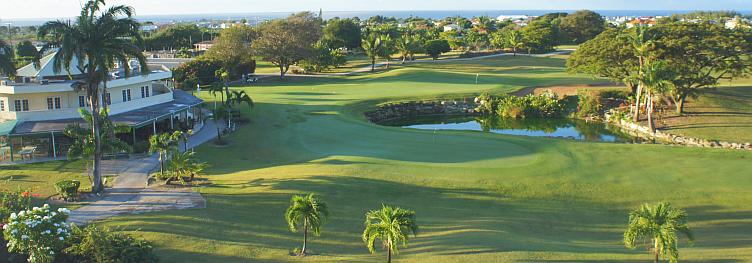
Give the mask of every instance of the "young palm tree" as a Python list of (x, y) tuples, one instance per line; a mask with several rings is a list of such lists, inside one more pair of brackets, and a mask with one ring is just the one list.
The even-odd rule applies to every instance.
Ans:
[(4, 41), (0, 39), (0, 75), (4, 74), (11, 76), (15, 75), (16, 71), (15, 66), (12, 60), (13, 51), (11, 47)]
[[(40, 51), (35, 60), (37, 64), (40, 58), (49, 51), (58, 50), (53, 59), (53, 68), (57, 73), (64, 69), (70, 75), (71, 67), (76, 67), (85, 77), (83, 81), (74, 85), (75, 89), (85, 91), (93, 117), (91, 128), (94, 140), (93, 165), (93, 183), (92, 190), (97, 193), (103, 190), (100, 165), (102, 152), (100, 111), (102, 106), (99, 99), (102, 92), (100, 86), (106, 79), (109, 71), (117, 61), (126, 67), (125, 73), (129, 72), (129, 59), (137, 59), (143, 73), (148, 73), (146, 59), (141, 51), (143, 40), (139, 32), (139, 24), (132, 16), (135, 10), (131, 7), (122, 5), (115, 6), (105, 9), (105, 0), (89, 0), (83, 7), (79, 16), (75, 18), (73, 22), (60, 20), (48, 22), (39, 28), (38, 35), (40, 39), (45, 39), (49, 41)], [(79, 62), (75, 65), (70, 64), (75, 60)]]
[(176, 150), (177, 150), (177, 143), (182, 136), (182, 131), (176, 131), (172, 133), (153, 134), (149, 139), (150, 146), (149, 150), (149, 154), (158, 153), (158, 155), (160, 166), (160, 174), (164, 176), (164, 160), (169, 157), (168, 155)]
[(518, 49), (523, 47), (524, 45), (522, 35), (519, 31), (515, 30), (512, 30), (507, 33), (505, 37), (506, 37), (507, 46), (513, 49), (513, 56), (516, 56), (517, 52)]
[(418, 226), (415, 219), (415, 212), (401, 208), (382, 205), (381, 210), (372, 210), (366, 213), (365, 229), (363, 233), (362, 238), (371, 253), (375, 253), (375, 245), (376, 239), (381, 239), (383, 247), (387, 249), (388, 255), (387, 262), (391, 263), (392, 254), (397, 254), (400, 242), (403, 246), (407, 245), (409, 234), (417, 235), (418, 230)]
[(668, 256), (670, 263), (677, 263), (679, 255), (678, 250), (679, 234), (684, 234), (691, 243), (694, 239), (693, 235), (687, 223), (687, 213), (680, 209), (672, 207), (670, 203), (666, 202), (662, 202), (654, 205), (646, 204), (630, 212), (628, 228), (624, 234), (624, 240), (625, 246), (631, 249), (635, 248), (637, 240), (645, 240), (649, 239), (653, 246), (654, 262), (658, 263), (661, 255)]
[(196, 160), (194, 152), (187, 152), (175, 152), (172, 156), (168, 164), (169, 170), (173, 172), (173, 176), (167, 179), (167, 185), (171, 181), (177, 179), (183, 183), (185, 183), (184, 177), (188, 176), (191, 183), (195, 178), (195, 176), (201, 173), (206, 167), (206, 163), (203, 163)]
[(212, 112), (212, 117), (216, 127), (217, 131), (217, 142), (221, 142), (222, 138), (221, 136), (222, 132), (221, 125), (223, 125), (223, 121), (228, 120), (231, 118), (226, 109), (225, 111), (224, 105), (223, 107), (214, 109)]
[(285, 214), (285, 218), (291, 231), (296, 232), (302, 229), (304, 234), (304, 240), (302, 249), (300, 255), (305, 257), (306, 253), (308, 233), (309, 228), (316, 236), (320, 235), (321, 228), (329, 214), (327, 206), (325, 202), (321, 201), (317, 195), (311, 193), (307, 195), (294, 195), (291, 199), (291, 203)]
[[(68, 159), (79, 158), (86, 160), (90, 160), (94, 153), (94, 139), (92, 133), (77, 123), (68, 125), (64, 130), (63, 134), (72, 139), (67, 155)], [(132, 150), (130, 145), (114, 136), (109, 136), (109, 134), (120, 134), (130, 132), (130, 127), (113, 123), (109, 118), (107, 110), (100, 111), (100, 117), (102, 129), (102, 134), (100, 134), (100, 140), (102, 143), (102, 152), (106, 152), (115, 153), (124, 151), (128, 152)], [(87, 123), (89, 127), (92, 125), (93, 118), (90, 112), (83, 109), (79, 109), (79, 113), (83, 120)], [(88, 174), (89, 162), (84, 162)]]

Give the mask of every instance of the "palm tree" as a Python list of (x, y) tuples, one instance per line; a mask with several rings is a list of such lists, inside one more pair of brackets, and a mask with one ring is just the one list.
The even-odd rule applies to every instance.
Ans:
[(643, 67), (642, 74), (637, 78), (637, 82), (644, 90), (646, 102), (646, 109), (648, 121), (648, 126), (651, 132), (655, 131), (655, 127), (652, 114), (654, 109), (655, 96), (661, 96), (668, 92), (672, 84), (671, 79), (673, 78), (673, 74), (662, 61), (651, 62), (653, 61), (647, 61)]
[(212, 111), (212, 117), (214, 121), (217, 131), (217, 141), (221, 143), (221, 124), (222, 126), (224, 120), (228, 120), (230, 117), (227, 110), (226, 111), (223, 106), (222, 108), (217, 108)]
[(400, 242), (403, 246), (407, 245), (409, 234), (417, 235), (418, 230), (418, 226), (415, 219), (415, 212), (397, 207), (382, 205), (381, 210), (372, 210), (366, 213), (365, 229), (363, 233), (362, 238), (371, 253), (375, 253), (375, 245), (376, 239), (381, 239), (383, 247), (387, 249), (388, 255), (387, 262), (391, 263), (392, 254), (397, 254)]
[[(48, 22), (41, 26), (38, 31), (38, 38), (47, 39), (48, 43), (42, 48), (35, 59), (37, 66), (41, 56), (53, 50), (58, 50), (53, 59), (53, 68), (55, 72), (60, 72), (63, 68), (71, 76), (71, 67), (74, 66), (85, 75), (84, 80), (73, 85), (75, 89), (85, 91), (93, 115), (91, 129), (94, 139), (93, 164), (93, 183), (92, 190), (97, 193), (103, 190), (100, 165), (102, 153), (100, 110), (100, 84), (106, 80), (109, 71), (117, 61), (125, 67), (125, 73), (129, 72), (129, 59), (135, 59), (139, 62), (142, 73), (149, 73), (145, 58), (141, 50), (143, 40), (139, 32), (139, 23), (132, 17), (134, 10), (131, 6), (118, 5), (105, 9), (105, 0), (89, 0), (83, 7), (79, 16), (75, 18), (74, 22), (61, 20)], [(75, 65), (71, 65), (74, 59), (78, 61)]]
[(365, 37), (362, 41), (362, 47), (367, 56), (371, 59), (372, 65), (371, 72), (375, 71), (375, 62), (376, 60), (382, 52), (383, 47), (383, 43), (382, 36), (375, 32), (365, 33)]
[(646, 204), (630, 212), (628, 229), (624, 232), (624, 243), (627, 248), (634, 249), (638, 240), (648, 240), (652, 243), (654, 256), (654, 262), (658, 263), (661, 255), (668, 256), (671, 263), (678, 263), (678, 245), (679, 239), (678, 234), (684, 234), (691, 243), (694, 239), (693, 235), (687, 223), (687, 213), (680, 209), (672, 207), (670, 203), (666, 202), (662, 202), (654, 205)]
[(173, 154), (168, 164), (169, 170), (173, 172), (173, 176), (167, 179), (166, 183), (169, 184), (171, 180), (177, 179), (184, 183), (185, 183), (184, 176), (189, 176), (189, 181), (193, 181), (196, 175), (200, 174), (206, 167), (206, 163), (198, 162), (195, 157), (195, 152), (177, 152)]
[(304, 240), (302, 249), (300, 255), (305, 257), (306, 253), (308, 233), (309, 228), (316, 236), (320, 235), (321, 228), (329, 214), (327, 206), (325, 202), (321, 201), (317, 195), (311, 193), (307, 195), (294, 195), (291, 199), (291, 203), (285, 214), (285, 218), (291, 231), (296, 232), (302, 228), (304, 235)]
[(520, 48), (524, 47), (524, 41), (522, 35), (519, 31), (513, 30), (507, 33), (505, 37), (506, 38), (507, 46), (513, 49), (513, 56), (516, 56), (518, 48)]
[(402, 58), (401, 64), (405, 64), (406, 60), (411, 59), (417, 51), (419, 44), (419, 40), (417, 36), (413, 35), (408, 31), (397, 39), (395, 43), (395, 48), (399, 51)]
[(172, 133), (153, 134), (149, 139), (150, 146), (149, 149), (149, 153), (152, 154), (156, 152), (158, 155), (160, 166), (160, 175), (164, 175), (164, 161), (172, 151), (173, 153), (177, 148), (177, 143), (183, 135), (181, 131), (176, 131)]
[[(647, 61), (649, 59), (650, 51), (654, 48), (655, 44), (654, 42), (647, 33), (647, 26), (637, 26), (630, 36), (632, 48), (635, 52), (635, 54), (638, 58), (639, 62), (637, 76), (642, 75)], [(635, 122), (639, 121), (641, 98), (643, 91), (644, 87), (640, 84), (638, 84), (635, 96), (635, 112), (633, 118)]]
[(11, 47), (4, 41), (0, 39), (0, 74), (5, 74), (11, 76), (15, 75), (16, 71), (15, 66), (12, 60), (13, 51)]
[[(78, 158), (82, 158), (86, 160), (90, 160), (94, 153), (94, 139), (92, 133), (77, 123), (68, 125), (64, 130), (63, 134), (72, 139), (67, 155), (68, 159)], [(103, 133), (99, 135), (102, 143), (102, 152), (108, 152), (112, 153), (123, 152), (130, 152), (132, 149), (130, 145), (114, 136), (108, 136), (111, 134), (119, 134), (128, 133), (131, 128), (127, 126), (113, 123), (109, 118), (108, 111), (104, 110), (100, 112), (101, 125)], [(90, 128), (93, 121), (93, 117), (91, 113), (80, 107), (79, 113), (82, 118)], [(87, 175), (89, 165), (87, 161), (83, 163), (87, 168)]]

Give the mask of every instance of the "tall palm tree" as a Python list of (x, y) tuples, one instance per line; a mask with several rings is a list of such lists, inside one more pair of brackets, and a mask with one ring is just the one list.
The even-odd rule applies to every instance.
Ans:
[(4, 74), (11, 76), (15, 75), (16, 71), (15, 66), (12, 59), (13, 51), (11, 47), (4, 41), (0, 39), (0, 75)]
[(320, 235), (321, 228), (329, 215), (327, 204), (319, 199), (317, 195), (311, 193), (307, 195), (294, 195), (291, 199), (291, 203), (285, 214), (285, 218), (291, 231), (296, 232), (302, 229), (304, 233), (304, 240), (302, 249), (300, 255), (305, 257), (307, 245), (308, 233), (309, 228), (316, 236)]
[[(53, 68), (55, 72), (59, 72), (63, 69), (70, 75), (71, 67), (75, 67), (84, 74), (84, 80), (73, 85), (75, 89), (85, 91), (93, 117), (91, 128), (94, 139), (93, 166), (93, 183), (92, 190), (100, 193), (103, 189), (100, 166), (102, 153), (100, 110), (102, 106), (99, 99), (102, 93), (100, 86), (106, 79), (109, 71), (117, 61), (124, 66), (126, 74), (130, 71), (129, 66), (129, 59), (135, 59), (139, 62), (142, 73), (149, 73), (145, 58), (142, 52), (143, 40), (139, 32), (139, 23), (132, 17), (134, 10), (131, 6), (118, 5), (105, 9), (105, 0), (89, 0), (83, 7), (79, 16), (72, 21), (55, 21), (47, 22), (39, 28), (38, 35), (40, 39), (46, 39), (50, 41), (41, 49), (35, 61), (37, 65), (41, 56), (53, 50), (58, 50), (53, 59)], [(78, 61), (75, 65), (71, 65), (74, 59)]]
[(655, 127), (653, 117), (654, 105), (655, 97), (664, 95), (671, 89), (673, 74), (662, 61), (647, 61), (644, 65), (641, 73), (637, 79), (637, 83), (644, 89), (646, 104), (646, 110), (648, 122), (648, 126), (651, 132), (655, 131)]
[(694, 239), (693, 235), (687, 223), (687, 213), (680, 209), (672, 207), (670, 203), (666, 202), (662, 202), (653, 205), (649, 204), (644, 204), (640, 207), (630, 212), (628, 229), (624, 232), (624, 242), (625, 246), (631, 249), (635, 248), (636, 244), (639, 240), (648, 240), (652, 243), (654, 256), (654, 262), (658, 263), (661, 255), (668, 257), (670, 262), (674, 263), (678, 262), (679, 255), (678, 250), (679, 234), (684, 234), (691, 243)]
[(519, 31), (515, 30), (512, 30), (507, 33), (505, 37), (506, 38), (507, 46), (513, 49), (513, 56), (516, 56), (517, 52), (518, 49), (524, 47), (524, 43), (522, 35)]
[(407, 60), (412, 59), (414, 55), (417, 51), (420, 43), (418, 37), (412, 34), (408, 31), (399, 37), (395, 42), (395, 47), (399, 52), (402, 59), (401, 63), (404, 64)]
[(366, 55), (371, 59), (372, 65), (371, 72), (375, 71), (375, 62), (376, 60), (382, 52), (384, 42), (381, 35), (375, 32), (366, 33), (361, 45)]
[[(642, 75), (647, 61), (649, 59), (651, 50), (656, 46), (654, 42), (647, 33), (648, 31), (646, 26), (636, 26), (630, 37), (632, 48), (639, 60), (637, 76)], [(641, 99), (644, 87), (638, 84), (635, 96), (635, 112), (633, 116), (633, 121), (638, 122), (640, 113)]]
[(387, 249), (388, 255), (387, 262), (391, 263), (392, 254), (397, 254), (400, 242), (403, 246), (407, 245), (409, 234), (417, 235), (418, 230), (418, 226), (415, 219), (415, 212), (397, 207), (382, 205), (381, 210), (372, 210), (366, 213), (365, 229), (363, 233), (362, 238), (371, 253), (375, 253), (375, 243), (377, 239), (381, 240), (383, 247)]

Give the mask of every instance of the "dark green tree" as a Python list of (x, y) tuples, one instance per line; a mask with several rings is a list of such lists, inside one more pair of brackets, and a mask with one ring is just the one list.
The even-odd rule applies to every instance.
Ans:
[(600, 14), (589, 10), (581, 10), (564, 17), (561, 21), (560, 29), (575, 43), (578, 44), (582, 43), (593, 38), (605, 30), (606, 23)]
[(443, 53), (451, 51), (451, 48), (447, 40), (442, 39), (438, 39), (436, 40), (432, 40), (428, 41), (424, 47), (425, 52), (432, 57), (432, 59), (436, 60)]
[(335, 19), (329, 20), (323, 30), (323, 38), (329, 47), (336, 48), (342, 48), (353, 49), (360, 48), (361, 44), (361, 29), (359, 24), (352, 19), (346, 18), (341, 19)]

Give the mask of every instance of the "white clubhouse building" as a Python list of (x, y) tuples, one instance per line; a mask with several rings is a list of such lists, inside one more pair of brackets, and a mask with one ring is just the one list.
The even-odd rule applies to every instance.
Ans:
[[(53, 70), (53, 52), (41, 59), (38, 68), (33, 65), (28, 65), (18, 70), (15, 79), (0, 79), (0, 163), (18, 161), (18, 159), (49, 158), (56, 159), (66, 154), (70, 139), (61, 133), (68, 125), (76, 123), (86, 125), (79, 115), (79, 108), (89, 109), (85, 92), (74, 90), (73, 84), (81, 80), (83, 74), (72, 66), (70, 75), (64, 69), (59, 72)], [(132, 130), (130, 136), (119, 136), (133, 145), (159, 130), (191, 129), (200, 118), (200, 110), (195, 107), (203, 102), (185, 91), (172, 89), (172, 71), (161, 65), (149, 65), (149, 74), (142, 74), (137, 62), (132, 64), (132, 72), (126, 75), (122, 68), (112, 71), (106, 83), (106, 92), (99, 98), (102, 105), (107, 104), (111, 118), (114, 122), (130, 126)], [(74, 60), (71, 65), (77, 64)]]

